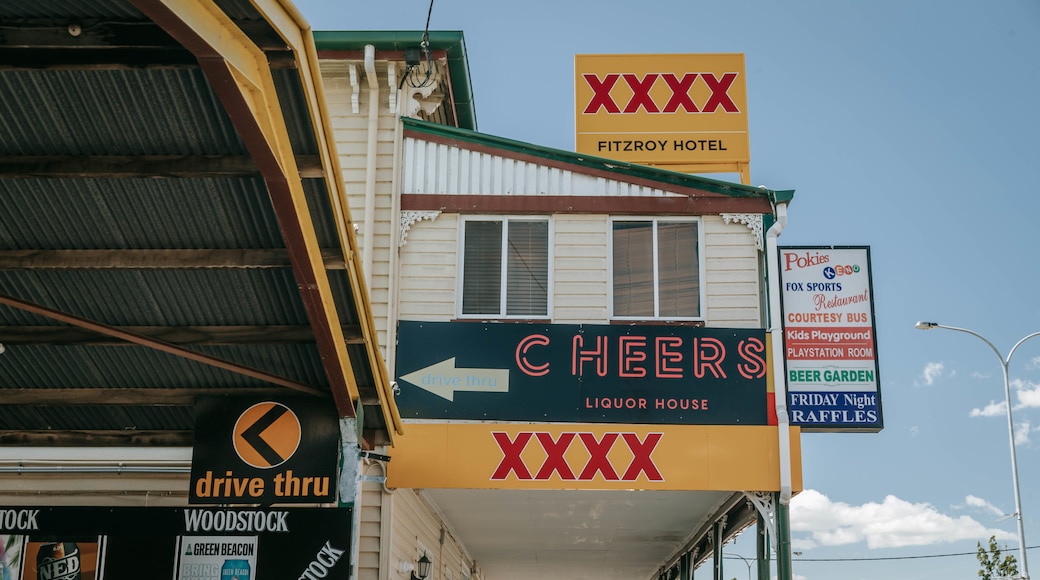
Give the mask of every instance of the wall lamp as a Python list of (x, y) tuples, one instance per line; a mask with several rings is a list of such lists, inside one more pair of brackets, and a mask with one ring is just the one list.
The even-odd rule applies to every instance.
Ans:
[(411, 580), (424, 580), (429, 577), (432, 565), (432, 561), (425, 552), (415, 564), (402, 561), (399, 565), (399, 571), (402, 573), (410, 573)]

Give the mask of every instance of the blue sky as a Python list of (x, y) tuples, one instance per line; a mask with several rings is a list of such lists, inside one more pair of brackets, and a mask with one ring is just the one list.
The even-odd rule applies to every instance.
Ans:
[[(885, 429), (878, 434), (806, 434), (803, 441), (805, 491), (791, 505), (796, 577), (805, 580), (941, 580), (976, 577), (975, 543), (995, 534), (1017, 555), (1014, 519), (1000, 519), (1014, 510), (1008, 437), (999, 361), (982, 341), (960, 332), (914, 330), (917, 319), (969, 328), (989, 338), (1004, 355), (1021, 338), (1040, 329), (1040, 270), (1037, 266), (1040, 144), (1040, 5), (1034, 0), (952, 1), (742, 0), (726, 2), (643, 0), (639, 2), (542, 0), (507, 3), (483, 0), (434, 0), (429, 29), (464, 31), (480, 132), (565, 150), (574, 148), (573, 58), (575, 54), (678, 53), (743, 53), (746, 60), (752, 184), (796, 191), (780, 245), (869, 245), (871, 252)], [(1040, 547), (1040, 336), (1020, 347), (1010, 365), (1027, 544)], [(429, 0), (297, 0), (296, 4), (315, 30), (423, 30)], [(726, 549), (750, 557), (754, 541), (749, 535)], [(727, 562), (727, 576), (747, 577), (743, 561)], [(1029, 551), (1032, 576), (1040, 578), (1040, 551)]]

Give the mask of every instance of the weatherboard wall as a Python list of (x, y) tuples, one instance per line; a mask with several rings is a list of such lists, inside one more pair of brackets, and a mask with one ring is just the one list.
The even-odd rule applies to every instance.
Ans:
[[(608, 263), (610, 215), (557, 214), (552, 217), (553, 242), (551, 314), (552, 323), (605, 323), (609, 321), (609, 276)], [(459, 231), (460, 213), (444, 213), (416, 222), (408, 229), (407, 243), (401, 250), (399, 318), (403, 320), (432, 321), (450, 320), (456, 317)], [(760, 303), (757, 279), (758, 253), (750, 230), (741, 223), (725, 223), (720, 216), (704, 216), (701, 223), (705, 229), (706, 309), (706, 326), (743, 328), (760, 326)]]
[[(374, 213), (371, 230), (365, 224), (369, 127), (369, 103), (371, 98), (363, 61), (322, 60), (320, 64), (333, 131), (359, 250), (363, 254), (369, 246), (372, 252), (372, 265), (364, 273), (368, 284), (372, 311), (378, 335), (378, 342), (385, 355), (388, 336), (391, 237), (397, 221), (392, 215), (394, 156), (394, 137), (398, 121), (397, 115), (389, 106), (390, 93), (387, 81), (387, 66), (395, 66), (385, 61), (375, 63), (380, 82), (376, 146)], [(351, 84), (350, 66), (356, 71), (356, 85)], [(352, 100), (356, 91), (358, 102), (357, 113), (354, 112)]]
[[(449, 218), (436, 221), (436, 226), (423, 230), (417, 241), (407, 240), (424, 248), (420, 263), (408, 263), (414, 254), (404, 254), (405, 262), (399, 266), (396, 259), (401, 220), (394, 201), (396, 134), (399, 122), (397, 113), (390, 108), (387, 69), (401, 64), (377, 60), (375, 64), (380, 86), (376, 140), (375, 185), (372, 228), (366, 227), (369, 121), (369, 93), (363, 60), (326, 60), (320, 62), (334, 136), (360, 253), (371, 247), (372, 265), (365, 272), (379, 345), (388, 362), (394, 359), (387, 346), (395, 344), (394, 326), (391, 322), (391, 277), (399, 267), (402, 271), (398, 279), (418, 299), (407, 304), (411, 310), (398, 314), (404, 318), (439, 308), (440, 303), (453, 308), (457, 243), (457, 221)], [(416, 563), (424, 548), (435, 562), (429, 580), (453, 580), (468, 577), (472, 562), (454, 537), (441, 544), (442, 530), (447, 524), (417, 490), (388, 490), (380, 483), (364, 481), (358, 507), (357, 580), (392, 580), (409, 577), (399, 571), (400, 563)], [(373, 468), (365, 475), (375, 478), (385, 474)], [(357, 88), (351, 82), (350, 66), (355, 68)], [(358, 102), (357, 113), (351, 102), (356, 91)]]
[[(402, 187), (405, 194), (507, 196), (560, 196), (682, 198), (686, 195), (616, 179), (610, 179), (480, 151), (408, 137), (404, 138)], [(551, 318), (554, 323), (592, 323), (609, 321), (609, 215), (559, 213), (552, 215), (553, 244)], [(457, 260), (460, 213), (419, 212), (423, 216), (407, 226), (406, 245), (400, 249), (400, 320), (435, 321), (456, 317)], [(741, 221), (710, 214), (700, 217), (705, 233), (706, 315), (706, 326), (761, 327), (758, 233)]]
[[(388, 108), (389, 99), (385, 81), (381, 85), (376, 136), (377, 140), (375, 171), (376, 202), (372, 230), (365, 227), (370, 94), (367, 88), (363, 61), (321, 60), (320, 65), (332, 128), (359, 251), (363, 256), (366, 247), (371, 246), (373, 264), (364, 273), (368, 286), (373, 317), (382, 354), (386, 355), (389, 296), (390, 208), (393, 160), (393, 136), (397, 119)], [(390, 561), (391, 547), (386, 545), (389, 531), (385, 526), (384, 510), (391, 509), (381, 486), (364, 483), (358, 506), (358, 525), (357, 580), (385, 580), (394, 577)], [(358, 101), (357, 113), (351, 102), (356, 91)], [(377, 63), (385, 78), (386, 62)], [(351, 83), (351, 66), (356, 76)]]
[(414, 563), (425, 553), (433, 562), (430, 576), (425, 580), (456, 580), (469, 573), (474, 580), (484, 577), (478, 572), (472, 573), (474, 565), (453, 532), (445, 523), (436, 509), (426, 498), (420, 489), (398, 489), (388, 497), (393, 504), (394, 520), (391, 543), (393, 547), (390, 554), (391, 564), (390, 577), (409, 577), (398, 572), (398, 563)]
[[(357, 510), (358, 531), (356, 535), (358, 539), (357, 567), (357, 578), (365, 578), (378, 579), (381, 566), (381, 548), (383, 541), (381, 529), (384, 506), (382, 485), (374, 482), (364, 481), (361, 484), (361, 500)], [(370, 469), (373, 476), (379, 476), (380, 468)]]

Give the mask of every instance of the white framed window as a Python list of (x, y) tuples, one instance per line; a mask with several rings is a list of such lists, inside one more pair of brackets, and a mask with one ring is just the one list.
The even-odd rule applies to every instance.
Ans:
[(461, 221), (459, 295), (459, 317), (464, 318), (545, 318), (549, 316), (550, 257), (550, 220), (546, 217), (465, 216)]
[(616, 217), (611, 219), (611, 290), (612, 318), (626, 320), (704, 320), (704, 295), (703, 230), (699, 218), (669, 217), (642, 218), (638, 217)]

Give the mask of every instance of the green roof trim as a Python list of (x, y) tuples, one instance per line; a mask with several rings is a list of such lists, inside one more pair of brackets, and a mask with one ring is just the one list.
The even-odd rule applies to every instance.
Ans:
[[(444, 50), (446, 53), (452, 93), (458, 123), (463, 128), (476, 131), (477, 126), (472, 87), (463, 33), (459, 31), (430, 31), (428, 35), (429, 45), (432, 50)], [(418, 48), (423, 38), (423, 31), (314, 31), (313, 36), (317, 50), (364, 50), (365, 45), (373, 45), (378, 50), (402, 51), (407, 48)]]
[(401, 117), (405, 129), (440, 137), (454, 139), (530, 155), (542, 158), (659, 182), (672, 185), (693, 188), (734, 197), (767, 197), (772, 204), (788, 202), (793, 198), (794, 190), (775, 191), (762, 187), (749, 186), (636, 164), (540, 146), (465, 129), (461, 129), (408, 117)]

